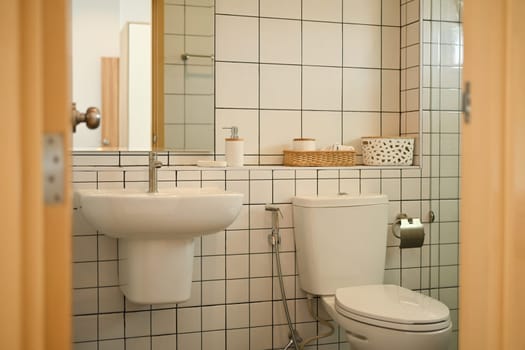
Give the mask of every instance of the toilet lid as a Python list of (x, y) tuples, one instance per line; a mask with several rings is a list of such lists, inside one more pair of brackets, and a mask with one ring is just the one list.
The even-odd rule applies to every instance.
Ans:
[(353, 314), (372, 319), (394, 323), (405, 324), (424, 324), (439, 323), (449, 320), (449, 309), (442, 303), (434, 299), (419, 293), (394, 285), (369, 285), (367, 286), (361, 286), (342, 288), (336, 290), (335, 302), (337, 311), (350, 317)]

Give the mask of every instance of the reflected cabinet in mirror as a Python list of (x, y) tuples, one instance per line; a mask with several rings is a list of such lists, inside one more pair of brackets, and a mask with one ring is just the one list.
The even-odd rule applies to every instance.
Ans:
[[(422, 106), (431, 99), (431, 91), (422, 89), (423, 41), (420, 1), (381, 0), (301, 1), (286, 2), (267, 0), (263, 1), (191, 0), (148, 0), (146, 12), (126, 10), (119, 5), (141, 0), (114, 0), (120, 12), (111, 36), (105, 29), (98, 38), (74, 37), (74, 56), (87, 43), (95, 44), (115, 36), (116, 43), (121, 43), (126, 22), (141, 23), (148, 22), (143, 18), (129, 18), (128, 14), (147, 14), (151, 24), (151, 50), (135, 49), (130, 38), (109, 52), (90, 49), (99, 64), (102, 56), (118, 56), (120, 61), (119, 115), (117, 148), (144, 150), (154, 148), (194, 153), (202, 158), (223, 160), (224, 154), (224, 139), (229, 135), (223, 128), (237, 125), (240, 137), (245, 139), (245, 164), (261, 165), (282, 164), (284, 149), (290, 149), (293, 138), (315, 138), (317, 149), (340, 143), (356, 147), (358, 165), (361, 161), (361, 136), (408, 136), (417, 138), (415, 163), (419, 165)], [(87, 88), (87, 69), (82, 64), (74, 69), (74, 95), (80, 111), (99, 100), (81, 96), (80, 90), (93, 95), (101, 87), (93, 85)], [(119, 54), (126, 48), (143, 55), (151, 54), (152, 65), (145, 65), (146, 59), (139, 59), (138, 67), (150, 73), (150, 81), (132, 78), (131, 67), (137, 59)], [(75, 148), (81, 147), (80, 139), (89, 134), (100, 135), (88, 146), (101, 148), (108, 139), (98, 130), (94, 132), (81, 127), (75, 136)], [(79, 9), (73, 16), (74, 28), (89, 28), (87, 13)], [(109, 0), (73, 0), (80, 3), (109, 6)], [(102, 103), (102, 129), (111, 123)], [(146, 142), (135, 146), (131, 141), (137, 137)], [(131, 130), (142, 131), (145, 137), (136, 136)], [(94, 70), (88, 75), (93, 76), (100, 74)], [(137, 90), (131, 85), (139, 81)]]

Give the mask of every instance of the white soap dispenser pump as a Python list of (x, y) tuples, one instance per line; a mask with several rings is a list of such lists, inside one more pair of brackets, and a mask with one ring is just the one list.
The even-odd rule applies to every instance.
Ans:
[(234, 167), (242, 167), (244, 164), (244, 140), (238, 137), (238, 127), (233, 126), (231, 127), (226, 127), (222, 128), (231, 130), (231, 134), (230, 138), (225, 138), (225, 155), (227, 166)]

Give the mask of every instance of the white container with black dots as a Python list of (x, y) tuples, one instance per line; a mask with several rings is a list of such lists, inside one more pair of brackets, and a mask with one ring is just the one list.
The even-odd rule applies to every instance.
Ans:
[(222, 128), (231, 130), (231, 136), (225, 139), (225, 159), (228, 167), (242, 167), (244, 164), (244, 140), (241, 138), (239, 138), (238, 131), (238, 127), (233, 126), (231, 127), (226, 127)]

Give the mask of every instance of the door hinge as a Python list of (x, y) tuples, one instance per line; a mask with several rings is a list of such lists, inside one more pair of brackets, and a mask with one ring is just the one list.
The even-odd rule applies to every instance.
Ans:
[(471, 95), (470, 86), (471, 84), (468, 80), (465, 84), (465, 86), (462, 98), (462, 110), (464, 118), (465, 123), (470, 123), (471, 115)]
[(60, 134), (44, 134), (43, 143), (43, 175), (44, 197), (44, 204), (61, 204), (64, 200), (64, 157), (63, 136)]

